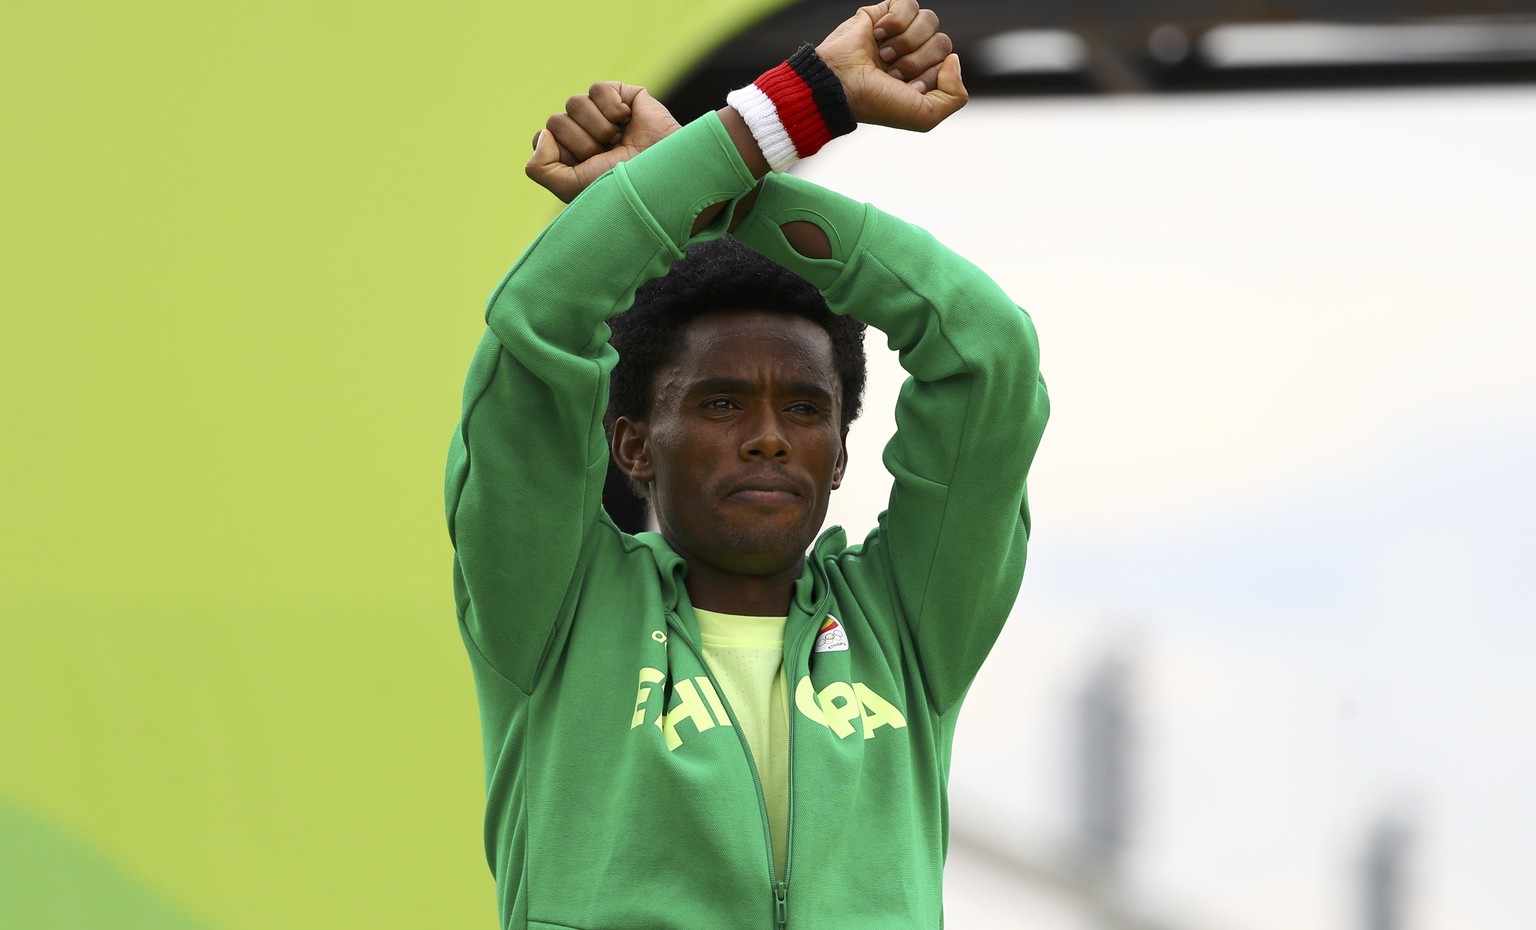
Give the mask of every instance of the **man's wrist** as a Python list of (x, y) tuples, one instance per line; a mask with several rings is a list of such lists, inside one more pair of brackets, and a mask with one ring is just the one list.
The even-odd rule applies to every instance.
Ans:
[(734, 107), (727, 105), (716, 112), (746, 165), (755, 177), (760, 179), (771, 171), (770, 166), (745, 121)]
[(727, 102), (741, 117), (771, 169), (782, 172), (799, 160), (813, 154), (833, 138), (850, 132), (857, 126), (840, 79), (807, 43), (786, 61), (761, 75), (752, 84), (728, 94)]

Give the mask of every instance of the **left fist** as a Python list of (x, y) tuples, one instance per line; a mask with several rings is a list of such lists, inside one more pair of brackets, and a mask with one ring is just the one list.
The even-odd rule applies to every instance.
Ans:
[(839, 78), (857, 122), (921, 131), (930, 130), (965, 105), (969, 98), (961, 80), (959, 60), (947, 35), (938, 31), (939, 19), (933, 11), (919, 7), (917, 0), (888, 0), (861, 8), (817, 46), (816, 52)]

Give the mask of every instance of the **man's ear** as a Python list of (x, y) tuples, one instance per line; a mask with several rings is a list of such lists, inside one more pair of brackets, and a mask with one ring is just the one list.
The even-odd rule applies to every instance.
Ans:
[(647, 422), (620, 416), (614, 423), (611, 444), (611, 453), (616, 464), (631, 480), (642, 483), (649, 483), (655, 479), (654, 465), (652, 461)]
[(831, 486), (834, 491), (840, 487), (846, 469), (848, 456), (847, 445), (847, 437), (848, 431), (845, 427), (841, 432), (839, 453), (835, 466)]

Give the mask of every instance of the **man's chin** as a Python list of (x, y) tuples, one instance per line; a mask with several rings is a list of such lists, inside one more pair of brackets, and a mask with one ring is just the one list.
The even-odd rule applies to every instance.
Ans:
[(802, 531), (784, 532), (768, 534), (757, 527), (718, 547), (712, 560), (720, 569), (743, 575), (768, 576), (780, 574), (798, 568), (814, 537), (814, 532), (808, 534)]
[[(764, 513), (768, 508), (728, 507), (713, 512), (714, 519), (705, 524), (662, 526), (662, 532), (676, 551), (721, 571), (737, 575), (765, 577), (797, 572), (824, 519), (824, 510), (813, 514), (802, 508), (773, 508), (776, 512)], [(693, 533), (673, 531), (691, 529)]]

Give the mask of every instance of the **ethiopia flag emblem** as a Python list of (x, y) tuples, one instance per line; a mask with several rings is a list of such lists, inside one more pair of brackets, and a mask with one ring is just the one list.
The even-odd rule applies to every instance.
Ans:
[(849, 650), (848, 642), (844, 628), (835, 617), (829, 615), (821, 627), (813, 647), (813, 653), (817, 653)]

